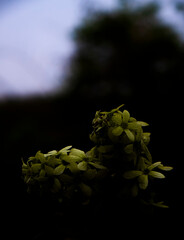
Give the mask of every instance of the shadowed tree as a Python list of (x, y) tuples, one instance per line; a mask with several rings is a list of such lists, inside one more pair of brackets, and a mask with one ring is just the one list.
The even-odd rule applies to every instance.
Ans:
[(142, 101), (152, 99), (156, 95), (161, 98), (166, 95), (171, 94), (173, 86), (183, 78), (182, 62), (184, 58), (184, 52), (183, 47), (176, 33), (170, 28), (158, 20), (156, 16), (158, 7), (153, 4), (143, 8), (137, 8), (133, 10), (129, 9), (116, 11), (109, 13), (97, 13), (86, 21), (75, 31), (74, 36), (77, 47), (71, 62), (70, 73), (67, 78), (69, 92), (79, 97), (90, 99), (109, 99), (114, 97), (122, 99), (126, 101), (133, 101), (138, 98)]

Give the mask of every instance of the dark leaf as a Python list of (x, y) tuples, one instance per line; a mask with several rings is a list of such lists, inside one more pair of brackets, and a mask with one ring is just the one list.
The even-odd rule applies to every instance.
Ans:
[(77, 163), (73, 162), (71, 162), (68, 166), (67, 164), (67, 168), (74, 174), (78, 173), (80, 170), (78, 168)]
[(55, 192), (59, 192), (59, 191), (61, 188), (61, 184), (58, 178), (54, 178), (54, 183), (52, 187), (52, 191)]
[(62, 164), (58, 166), (54, 169), (53, 174), (56, 175), (60, 175), (64, 172), (65, 168), (66, 167)]
[(128, 144), (124, 149), (125, 153), (129, 154), (133, 152), (133, 144)]
[(143, 174), (142, 171), (134, 170), (130, 170), (132, 171), (128, 171), (123, 174), (123, 177), (126, 179), (132, 179), (137, 177)]
[(51, 176), (49, 175), (53, 175), (53, 173), (54, 169), (52, 167), (45, 165), (45, 173), (46, 171), (47, 175)]
[(88, 196), (89, 198), (92, 194), (92, 190), (91, 187), (84, 183), (80, 183), (79, 186), (84, 195)]
[(87, 169), (89, 170), (85, 171), (83, 176), (85, 176), (83, 177), (87, 179), (90, 180), (96, 177), (97, 171), (96, 169)]
[(85, 161), (81, 161), (83, 162), (78, 163), (78, 165), (77, 165), (79, 170), (84, 171), (88, 170), (87, 169), (87, 162)]
[(105, 169), (103, 170), (108, 169), (106, 167), (97, 163), (91, 162), (88, 163), (93, 166), (97, 169)]
[(39, 172), (41, 168), (41, 164), (40, 163), (36, 163), (32, 165), (31, 168), (32, 172), (36, 174), (37, 173)]
[(113, 149), (113, 145), (102, 145), (96, 149), (101, 153), (107, 153), (112, 151)]

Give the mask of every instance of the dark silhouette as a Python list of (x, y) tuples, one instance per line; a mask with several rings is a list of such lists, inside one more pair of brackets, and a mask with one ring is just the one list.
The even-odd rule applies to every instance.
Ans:
[(156, 16), (157, 10), (157, 6), (149, 6), (142, 9), (123, 11), (118, 11), (111, 13), (107, 13), (97, 14), (87, 21), (75, 31), (74, 37), (77, 44), (77, 50), (71, 62), (71, 67), (68, 79), (67, 79), (72, 96), (83, 97), (90, 99), (114, 98), (114, 96), (125, 99), (125, 102), (132, 101), (137, 98), (141, 101), (150, 101), (156, 95), (161, 98), (170, 94), (175, 84), (181, 80), (183, 76), (182, 63), (184, 56), (183, 47), (178, 37), (173, 30), (169, 28), (159, 21)]

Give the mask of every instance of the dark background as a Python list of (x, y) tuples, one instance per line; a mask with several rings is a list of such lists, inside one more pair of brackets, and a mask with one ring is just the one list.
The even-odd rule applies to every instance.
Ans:
[[(182, 82), (184, 75), (184, 45), (182, 41), (172, 29), (157, 20), (156, 15), (158, 8), (155, 4), (139, 9), (131, 9), (115, 11), (110, 13), (97, 13), (90, 16), (86, 22), (75, 30), (73, 36), (76, 42), (76, 51), (71, 59), (68, 73), (66, 75), (66, 87), (53, 96), (38, 98), (12, 99), (0, 103), (1, 162), (3, 201), (2, 207), (5, 211), (4, 221), (9, 228), (6, 233), (10, 233), (23, 239), (31, 239), (43, 229), (45, 222), (54, 221), (51, 217), (55, 208), (28, 196), (21, 175), (21, 157), (25, 160), (40, 150), (44, 153), (54, 149), (58, 150), (68, 145), (87, 151), (93, 146), (89, 139), (89, 134), (92, 130), (91, 123), (96, 110), (110, 110), (124, 103), (126, 108), (135, 118), (149, 123), (148, 131), (152, 132), (150, 148), (154, 161), (161, 161), (166, 165), (170, 165), (174, 167), (173, 171), (167, 174), (167, 178), (158, 187), (158, 191), (171, 209), (156, 210), (152, 219), (146, 214), (155, 229), (164, 227), (163, 233), (169, 236), (169, 231), (177, 233), (176, 225), (179, 221), (177, 213), (181, 211), (182, 203), (182, 182), (181, 178), (183, 165), (182, 160), (181, 149), (183, 122), (181, 97), (183, 90)], [(121, 216), (121, 212), (112, 215), (117, 220)], [(117, 232), (121, 230), (122, 226), (118, 226)], [(106, 212), (104, 216), (108, 217)]]

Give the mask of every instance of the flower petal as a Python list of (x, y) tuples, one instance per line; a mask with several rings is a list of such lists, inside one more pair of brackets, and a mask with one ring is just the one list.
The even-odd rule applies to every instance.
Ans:
[(150, 170), (150, 171), (155, 168), (159, 166), (160, 164), (161, 166), (161, 162), (156, 162), (152, 164), (147, 168)]
[(151, 171), (150, 170), (149, 175), (155, 178), (157, 178), (162, 179), (166, 177), (161, 173), (156, 171)]
[(122, 114), (123, 118), (123, 123), (128, 124), (128, 121), (130, 117), (130, 113), (126, 110), (124, 110)]
[(123, 177), (127, 179), (132, 179), (137, 177), (143, 174), (142, 171), (132, 170), (130, 171), (128, 171), (123, 174)]
[(134, 142), (135, 138), (134, 134), (128, 129), (126, 129), (124, 130), (128, 138), (131, 142)]
[(139, 176), (138, 179), (139, 183), (139, 187), (144, 190), (147, 188), (148, 184), (148, 175), (142, 174), (144, 175)]

